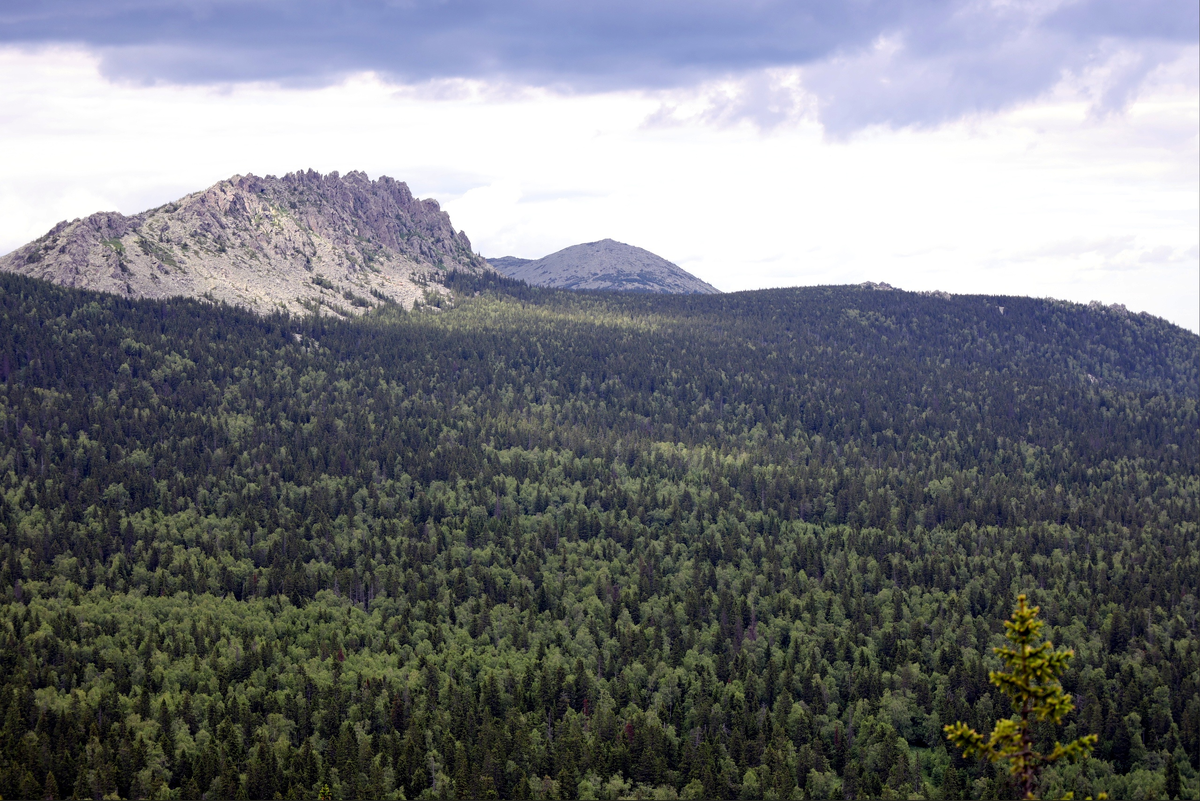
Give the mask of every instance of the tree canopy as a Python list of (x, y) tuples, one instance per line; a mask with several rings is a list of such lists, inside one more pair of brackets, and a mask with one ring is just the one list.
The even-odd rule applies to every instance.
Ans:
[[(315, 797), (327, 784), (332, 797), (1012, 797), (1019, 789), (1007, 771), (946, 749), (944, 723), (989, 728), (1002, 702), (989, 682), (1007, 613), (1025, 592), (1056, 641), (1076, 653), (1059, 678), (1077, 704), (1063, 735), (1099, 734), (1092, 756), (1044, 771), (1042, 793), (1131, 797), (1200, 796), (1200, 639), (1196, 627), (1200, 498), (1197, 337), (1154, 318), (1046, 300), (928, 295), (836, 286), (686, 298), (557, 292), (497, 279), (451, 275), (455, 303), (376, 310), (359, 319), (266, 317), (196, 301), (128, 301), (0, 275), (0, 797)], [(1055, 736), (1047, 720), (1027, 727), (1039, 748)]]

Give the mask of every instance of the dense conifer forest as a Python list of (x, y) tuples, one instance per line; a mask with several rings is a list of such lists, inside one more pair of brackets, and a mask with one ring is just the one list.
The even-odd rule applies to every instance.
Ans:
[(7, 798), (313, 798), (327, 785), (333, 798), (1012, 798), (1017, 791), (1006, 771), (960, 758), (944, 741), (942, 724), (961, 720), (985, 733), (1010, 710), (987, 676), (1018, 593), (1041, 606), (1049, 639), (1076, 652), (1063, 681), (1077, 708), (1046, 740), (1099, 734), (1092, 759), (1048, 772), (1046, 795), (1108, 793), (1115, 798), (1200, 798), (1200, 545), (1200, 338), (1154, 317), (1046, 300), (921, 294), (841, 286), (688, 297), (563, 293), (492, 278), (451, 276), (455, 303), (375, 310), (361, 319), (263, 317), (198, 301), (131, 301), (0, 275), (0, 796)]

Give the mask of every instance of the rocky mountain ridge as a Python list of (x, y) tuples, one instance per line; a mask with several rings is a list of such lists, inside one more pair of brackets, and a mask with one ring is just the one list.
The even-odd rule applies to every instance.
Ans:
[(296, 313), (323, 308), (346, 317), (382, 303), (398, 303), (410, 308), (428, 291), (446, 294), (440, 278), (446, 270), (492, 271), (473, 250), (465, 233), (456, 231), (436, 200), (415, 198), (404, 183), (385, 176), (373, 181), (363, 172), (321, 174), (310, 170), (278, 177), (236, 176), (172, 203), (131, 216), (106, 211), (57, 225), (46, 235), (0, 258), (0, 270), (45, 279), (57, 284), (138, 297), (163, 298), (174, 296), (208, 297), (264, 313), (280, 310)]
[(647, 250), (610, 239), (571, 246), (536, 260), (513, 257), (489, 258), (489, 264), (507, 276), (523, 280), (532, 285), (568, 289), (683, 294), (716, 294), (718, 290), (669, 261)]

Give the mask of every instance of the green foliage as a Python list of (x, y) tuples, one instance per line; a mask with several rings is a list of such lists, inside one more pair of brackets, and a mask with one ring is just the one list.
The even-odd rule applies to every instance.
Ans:
[(349, 300), (352, 306), (360, 308), (368, 308), (373, 305), (369, 300), (347, 289), (342, 294), (345, 299)]
[(1085, 735), (1065, 745), (1056, 742), (1050, 754), (1043, 754), (1034, 749), (1034, 737), (1030, 727), (1033, 721), (1049, 721), (1058, 726), (1074, 706), (1071, 696), (1063, 690), (1059, 677), (1065, 672), (1073, 651), (1066, 649), (1055, 651), (1051, 642), (1040, 642), (1043, 622), (1036, 619), (1039, 607), (1028, 607), (1026, 595), (1020, 594), (1011, 620), (1005, 622), (1006, 637), (1012, 645), (992, 649), (1005, 660), (1011, 672), (991, 671), (988, 679), (1010, 698), (1017, 716), (997, 721), (988, 740), (962, 721), (944, 726), (948, 740), (963, 751), (963, 757), (980, 756), (991, 762), (1009, 761), (1011, 774), (1017, 779), (1027, 798), (1033, 799), (1042, 767), (1063, 760), (1073, 762), (1090, 755), (1098, 738), (1095, 734)]
[(327, 784), (333, 797), (735, 796), (756, 791), (763, 797), (1012, 796), (1010, 776), (946, 751), (941, 724), (961, 719), (978, 728), (997, 718), (988, 676), (1017, 587), (1031, 587), (1057, 640), (1077, 653), (1060, 680), (1077, 701), (1079, 730), (1101, 734), (1092, 759), (1045, 769), (1044, 791), (1160, 797), (1175, 765), (1182, 798), (1200, 791), (1200, 642), (1195, 631), (1200, 493), (1195, 337), (1154, 319), (1040, 300), (936, 297), (847, 287), (699, 297), (636, 297), (542, 291), (505, 281), (451, 276), (457, 297), (439, 313), (411, 314), (386, 304), (357, 319), (257, 317), (231, 308), (182, 300), (136, 302), (0, 275), (0, 797), (45, 797), (49, 783), (77, 796), (313, 797)]
[[(174, 257), (173, 253), (168, 246), (149, 240), (143, 236), (138, 236), (138, 243), (139, 247), (145, 255), (152, 256), (156, 258), (164, 265), (177, 268), (179, 266)], [(122, 252), (123, 248), (118, 248), (114, 247), (118, 252)], [(114, 240), (107, 240), (106, 243)]]

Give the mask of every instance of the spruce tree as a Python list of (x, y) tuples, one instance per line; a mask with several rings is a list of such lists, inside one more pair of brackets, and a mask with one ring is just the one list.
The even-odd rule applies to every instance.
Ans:
[(1015, 716), (997, 722), (988, 739), (961, 721), (944, 727), (947, 739), (962, 750), (964, 758), (979, 755), (991, 762), (1008, 761), (1010, 772), (1029, 799), (1034, 799), (1042, 767), (1064, 760), (1072, 762), (1090, 755), (1097, 741), (1097, 735), (1088, 734), (1065, 745), (1057, 742), (1049, 755), (1035, 751), (1031, 722), (1051, 720), (1057, 726), (1074, 707), (1070, 694), (1064, 692), (1059, 677), (1065, 670), (1073, 651), (1066, 649), (1055, 651), (1052, 642), (1039, 642), (1043, 622), (1036, 619), (1041, 608), (1028, 606), (1026, 596), (1021, 593), (1010, 621), (1005, 621), (1006, 637), (1012, 646), (993, 649), (1006, 661), (1011, 672), (990, 671), (989, 680), (1011, 698)]

